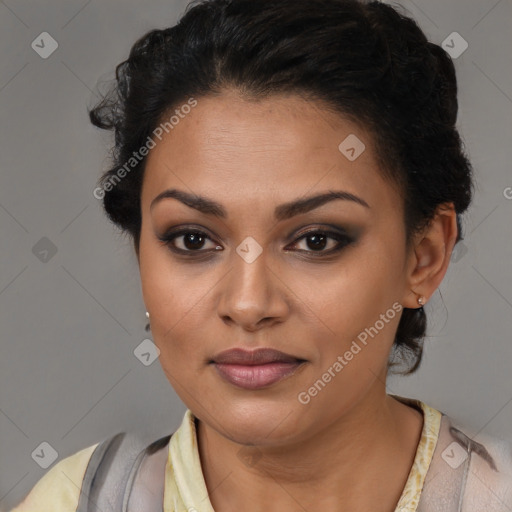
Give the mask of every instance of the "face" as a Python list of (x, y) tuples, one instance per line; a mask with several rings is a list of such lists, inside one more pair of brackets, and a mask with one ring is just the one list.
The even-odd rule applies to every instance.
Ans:
[[(197, 105), (152, 147), (147, 159), (141, 199), (142, 220), (139, 259), (143, 298), (151, 319), (151, 329), (165, 375), (187, 407), (209, 427), (237, 442), (269, 445), (300, 441), (341, 419), (355, 407), (383, 392), (387, 361), (405, 298), (410, 295), (405, 274), (407, 259), (401, 195), (381, 177), (370, 136), (362, 128), (298, 96), (278, 96), (252, 103), (234, 93), (227, 91), (220, 96), (197, 98)], [(211, 361), (221, 352), (235, 347), (250, 351), (264, 347), (278, 350), (304, 362), (273, 367), (253, 372), (243, 366), (230, 382)], [(340, 196), (330, 200), (304, 201), (333, 191)], [(275, 382), (266, 380), (268, 373), (281, 378)], [(197, 205), (187, 197), (208, 199)], [(250, 387), (260, 376), (259, 387)]]

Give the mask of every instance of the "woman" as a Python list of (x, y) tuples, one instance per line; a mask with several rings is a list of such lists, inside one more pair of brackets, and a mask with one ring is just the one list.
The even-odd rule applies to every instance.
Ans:
[(114, 88), (89, 114), (96, 127), (115, 130), (114, 163), (95, 189), (110, 219), (132, 238), (139, 263), (143, 296), (163, 371), (188, 409), (178, 432), (154, 442), (146, 451), (140, 441), (120, 435), (84, 449), (53, 466), (15, 511), (147, 510), (216, 512), (299, 511), (512, 511), (512, 445), (491, 437), (472, 439), (449, 418), (421, 401), (386, 394), (387, 371), (403, 364), (402, 374), (413, 373), (420, 364), (426, 327), (424, 306), (445, 277), (454, 245), (462, 238), (460, 217), (472, 202), (472, 172), (456, 128), (457, 88), (453, 63), (441, 47), (429, 42), (415, 22), (388, 5), (347, 0), (209, 0), (192, 4), (175, 28), (151, 31), (135, 43), (127, 60), (118, 66)]

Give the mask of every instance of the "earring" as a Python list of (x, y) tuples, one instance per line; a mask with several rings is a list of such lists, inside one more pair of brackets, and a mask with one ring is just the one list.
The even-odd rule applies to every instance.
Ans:
[(420, 296), (417, 300), (418, 304), (420, 304), (423, 308), (423, 306), (426, 302), (426, 298), (424, 296)]
[(148, 320), (148, 322), (145, 327), (145, 329), (148, 333), (150, 331), (150, 327), (149, 318), (150, 317), (149, 312), (145, 311), (147, 312), (145, 313)]
[(148, 319), (149, 319), (150, 315), (148, 311), (147, 310), (145, 314)]

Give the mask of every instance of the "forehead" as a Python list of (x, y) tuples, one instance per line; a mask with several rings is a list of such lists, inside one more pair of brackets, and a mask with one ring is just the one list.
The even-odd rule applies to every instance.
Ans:
[(170, 188), (180, 188), (189, 192), (215, 197), (220, 203), (244, 206), (249, 199), (255, 204), (273, 197), (285, 200), (335, 188), (361, 196), (369, 203), (397, 202), (396, 193), (381, 176), (370, 135), (363, 127), (323, 108), (322, 104), (294, 95), (275, 95), (258, 101), (243, 99), (235, 92), (228, 91), (220, 95), (197, 98), (197, 105), (186, 114), (182, 114), (172, 128), (165, 132), (150, 151), (146, 161), (142, 200), (143, 209), (147, 210), (152, 199), (164, 190)]

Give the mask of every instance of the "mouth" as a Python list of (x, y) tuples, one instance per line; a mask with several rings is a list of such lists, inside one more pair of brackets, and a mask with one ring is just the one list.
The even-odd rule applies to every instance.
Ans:
[(237, 348), (222, 352), (214, 357), (210, 362), (222, 378), (235, 386), (245, 389), (258, 389), (267, 387), (293, 374), (308, 361), (307, 360), (269, 348), (262, 348), (252, 351)]

